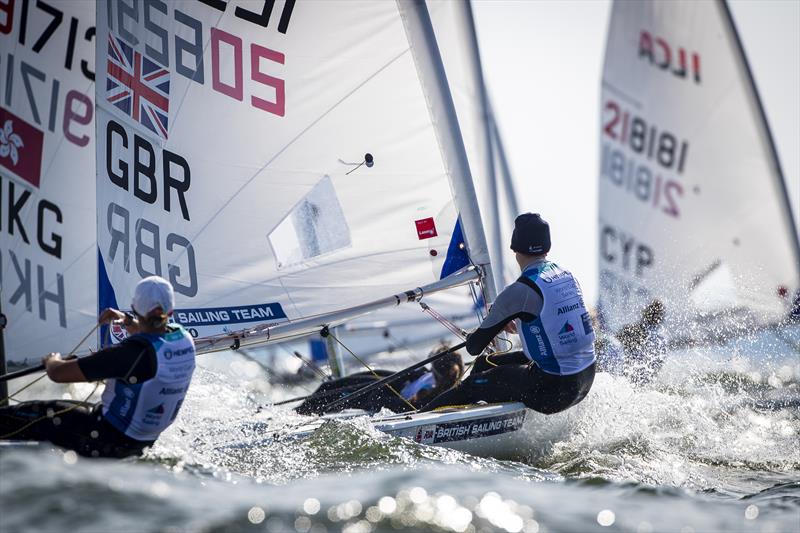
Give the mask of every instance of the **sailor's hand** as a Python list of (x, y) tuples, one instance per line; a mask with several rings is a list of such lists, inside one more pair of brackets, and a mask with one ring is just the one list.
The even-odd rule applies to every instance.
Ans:
[(123, 320), (126, 314), (121, 311), (111, 308), (107, 308), (101, 312), (98, 319), (98, 323), (102, 324), (111, 323), (115, 321)]
[(55, 352), (49, 354), (43, 358), (46, 373), (51, 380), (55, 382), (62, 383), (86, 381), (85, 377), (76, 361), (74, 356), (69, 356), (65, 359), (62, 358), (60, 353)]
[(56, 352), (51, 352), (42, 358), (42, 362), (46, 368), (53, 365), (58, 363), (54, 363), (54, 361), (62, 361), (60, 353)]

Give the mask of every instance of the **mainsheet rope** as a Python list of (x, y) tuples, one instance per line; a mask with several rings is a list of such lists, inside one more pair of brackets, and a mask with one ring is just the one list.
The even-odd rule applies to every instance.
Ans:
[[(334, 335), (328, 330), (328, 335), (336, 341), (341, 346), (346, 350), (371, 373), (372, 373), (374, 377), (381, 379), (381, 377), (364, 361), (360, 358)], [(417, 410), (417, 407), (413, 405), (410, 401), (405, 398), (390, 384), (386, 384), (385, 386), (413, 410)]]
[[(95, 394), (101, 382), (97, 382), (91, 392), (81, 401), (67, 408), (47, 414), (33, 420), (27, 424), (7, 434), (0, 435), (0, 440), (7, 439), (21, 432), (35, 424), (43, 420), (56, 417), (62, 415), (87, 404), (90, 397)], [(15, 396), (47, 376), (46, 372), (4, 399), (0, 404), (7, 403), (12, 399), (18, 401)], [(98, 323), (89, 331), (69, 353), (66, 358), (71, 358), (84, 342), (96, 331), (100, 324)], [(137, 363), (141, 356), (137, 359)]]

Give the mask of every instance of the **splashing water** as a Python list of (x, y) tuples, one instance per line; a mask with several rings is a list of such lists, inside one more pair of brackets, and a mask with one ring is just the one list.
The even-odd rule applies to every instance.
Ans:
[[(529, 413), (524, 430), (531, 446), (516, 462), (479, 458), (448, 449), (425, 446), (376, 431), (365, 417), (327, 422), (306, 439), (283, 439), (279, 435), (310, 420), (285, 407), (268, 407), (271, 402), (307, 394), (307, 389), (270, 387), (260, 367), (233, 354), (204, 355), (179, 419), (142, 459), (121, 461), (89, 460), (45, 446), (0, 448), (0, 530), (63, 530), (65, 523), (86, 531), (381, 531), (409, 530), (470, 531), (624, 530), (629, 531), (790, 531), (800, 523), (800, 392), (800, 355), (770, 332), (715, 348), (688, 349), (672, 355), (655, 383), (639, 388), (622, 378), (599, 373), (589, 397), (573, 409), (550, 417)], [(794, 342), (800, 341), (800, 327), (780, 332)]]

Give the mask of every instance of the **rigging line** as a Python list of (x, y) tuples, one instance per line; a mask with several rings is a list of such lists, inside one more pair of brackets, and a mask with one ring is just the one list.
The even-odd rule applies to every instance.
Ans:
[[(15, 396), (43, 379), (47, 374), (45, 373), (27, 384), (13, 393), (9, 394), (7, 398), (0, 400), (0, 407), (5, 403), (10, 404), (11, 399), (18, 401)], [(97, 329), (100, 325), (98, 322), (79, 342), (67, 355), (66, 358), (71, 358), (80, 347)]]
[[(340, 345), (345, 349), (370, 372), (378, 379), (382, 379), (367, 363), (360, 358), (334, 335), (329, 332), (329, 336), (331, 337)], [(391, 385), (387, 383), (386, 387), (405, 403), (413, 410), (418, 410), (411, 402), (406, 399)]]
[(318, 375), (324, 380), (322, 381), (326, 381), (331, 378), (326, 374), (315, 364), (311, 362), (306, 360), (297, 350), (293, 351), (286, 347), (284, 343), (279, 343), (279, 346), (285, 351), (291, 355), (297, 358), (305, 365)]
[(466, 339), (467, 333), (458, 326), (436, 311), (424, 302), (419, 302), (419, 303), (423, 310), (440, 323), (452, 333), (463, 340)]
[[(35, 424), (43, 420), (50, 418), (54, 418), (58, 416), (69, 412), (76, 409), (81, 406), (87, 405), (89, 399), (97, 390), (101, 382), (96, 382), (93, 389), (82, 401), (76, 402), (70, 407), (55, 412), (50, 415), (46, 414), (33, 420), (27, 424), (9, 433), (0, 436), (0, 440), (7, 439), (21, 432)], [(36, 381), (41, 378), (40, 376)]]
[[(485, 317), (485, 314), (481, 312), (483, 307), (479, 304), (480, 298), (478, 297), (477, 290), (474, 283), (469, 283), (469, 290), (474, 303), (474, 307), (473, 311), (481, 323)], [(485, 305), (485, 298), (483, 298), (484, 302)]]
[(402, 350), (406, 352), (405, 357), (408, 361), (412, 363), (423, 358), (417, 353), (411, 349), (409, 342), (401, 340), (395, 336), (387, 329), (387, 334), (386, 338), (393, 342), (394, 346), (390, 345), (390, 349), (398, 350)]
[[(338, 107), (362, 88), (369, 82), (401, 58), (410, 52), (410, 47), (403, 50), (360, 83), (334, 103), (317, 118), (300, 131), (285, 145), (281, 148), (261, 167), (254, 172), (252, 176), (243, 183), (210, 217), (206, 222), (198, 231), (190, 241), (195, 242), (199, 237), (211, 224), (252, 182), (280, 156), (302, 137)], [(182, 258), (186, 251), (185, 247), (176, 260)]]

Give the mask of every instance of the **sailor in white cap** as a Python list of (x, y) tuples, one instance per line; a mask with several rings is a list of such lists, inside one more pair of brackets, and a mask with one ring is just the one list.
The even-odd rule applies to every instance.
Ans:
[(0, 439), (48, 441), (86, 456), (121, 457), (140, 454), (146, 447), (151, 446), (161, 433), (175, 420), (187, 392), (195, 366), (195, 348), (192, 338), (181, 326), (168, 323), (174, 307), (174, 293), (169, 281), (157, 276), (151, 276), (140, 281), (136, 286), (129, 314), (109, 307), (98, 316), (101, 324), (118, 323), (126, 329), (128, 336), (120, 343), (79, 359), (63, 360), (59, 353), (51, 353), (43, 359), (46, 371), (51, 380), (61, 383), (107, 380), (102, 401), (96, 405), (62, 400), (24, 402), (11, 407), (0, 408)]

